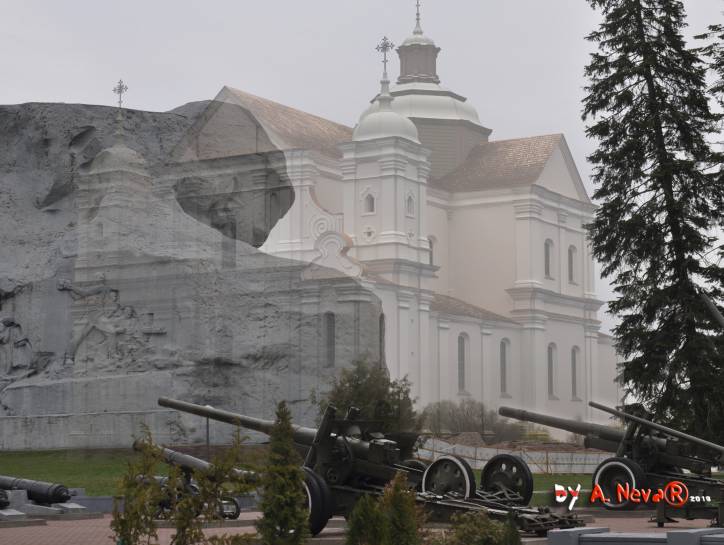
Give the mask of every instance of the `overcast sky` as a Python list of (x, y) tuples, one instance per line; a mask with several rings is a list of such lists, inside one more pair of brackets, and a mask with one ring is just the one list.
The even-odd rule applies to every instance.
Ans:
[[(0, 105), (35, 101), (113, 104), (116, 96), (110, 91), (121, 76), (130, 88), (125, 103), (131, 108), (165, 111), (190, 101), (212, 99), (225, 84), (352, 126), (379, 87), (380, 59), (374, 47), (384, 34), (398, 44), (413, 31), (415, 9), (413, 0), (325, 0), (207, 1), (165, 0), (73, 1), (0, 0)], [(441, 48), (437, 66), (443, 85), (465, 96), (477, 108), (481, 122), (492, 130), (494, 139), (564, 132), (585, 181), (591, 172), (585, 158), (594, 145), (586, 140), (580, 116), (584, 69), (591, 47), (583, 38), (600, 20), (585, 0), (422, 0), (422, 28)], [(691, 35), (704, 31), (707, 25), (722, 21), (722, 0), (685, 0)], [(602, 281), (598, 292), (605, 300), (608, 291)], [(391, 74), (398, 73), (397, 57), (393, 57)]]

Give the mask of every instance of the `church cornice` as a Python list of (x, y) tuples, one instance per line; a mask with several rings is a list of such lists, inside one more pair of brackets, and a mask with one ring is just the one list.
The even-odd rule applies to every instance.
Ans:
[(533, 285), (524, 285), (506, 289), (506, 291), (516, 302), (521, 301), (532, 305), (534, 301), (539, 301), (543, 303), (551, 303), (563, 305), (579, 309), (585, 311), (594, 312), (598, 311), (604, 302), (598, 299), (591, 297), (582, 297), (559, 293), (551, 290)]

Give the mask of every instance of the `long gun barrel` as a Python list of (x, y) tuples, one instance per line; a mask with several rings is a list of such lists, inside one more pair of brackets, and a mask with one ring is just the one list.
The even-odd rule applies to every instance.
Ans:
[[(191, 455), (178, 452), (168, 448), (158, 447), (164, 461), (168, 464), (187, 469), (199, 471), (206, 471), (213, 469), (213, 465), (209, 462)], [(258, 479), (258, 475), (254, 472), (238, 469), (234, 469), (234, 473), (245, 478), (250, 482), (254, 482)], [(141, 450), (139, 442), (134, 442), (133, 446), (134, 450), (139, 451)]]
[(561, 418), (509, 407), (500, 407), (498, 411), (501, 416), (534, 423), (568, 431), (579, 435), (596, 437), (605, 441), (617, 443), (623, 439), (624, 432), (620, 430), (597, 424)]
[(62, 503), (66, 502), (72, 497), (67, 487), (62, 484), (46, 482), (0, 475), (0, 489), (7, 490), (25, 490), (29, 499), (40, 504), (45, 504)]
[[(269, 435), (275, 422), (269, 420), (265, 420), (243, 415), (220, 409), (200, 405), (164, 397), (158, 398), (158, 404), (161, 406), (192, 414), (237, 426), (240, 426)], [(315, 429), (296, 425), (292, 425), (294, 441), (302, 445), (311, 445), (316, 433)]]
[[(267, 434), (271, 433), (274, 422), (247, 416), (236, 413), (164, 397), (158, 399), (158, 405), (165, 407), (227, 423)], [(366, 441), (352, 437), (335, 437), (338, 443), (342, 449), (350, 448), (355, 455), (365, 459), (370, 449), (370, 443)], [(317, 433), (316, 429), (296, 425), (292, 425), (294, 442), (304, 446), (311, 447)], [(336, 434), (330, 434), (334, 438)]]
[(656, 423), (637, 416), (626, 413), (600, 404), (592, 401), (588, 404), (593, 407), (623, 419), (636, 422), (651, 429), (659, 431), (670, 436), (678, 438), (688, 442), (694, 443), (719, 453), (720, 457), (720, 462), (724, 462), (724, 446), (719, 445), (705, 440)]

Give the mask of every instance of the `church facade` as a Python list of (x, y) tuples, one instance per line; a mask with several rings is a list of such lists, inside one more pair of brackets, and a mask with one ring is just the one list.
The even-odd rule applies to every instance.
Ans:
[[(401, 73), (392, 87), (387, 79), (386, 56), (392, 45), (385, 39), (379, 48), (385, 55), (385, 71), (379, 92), (353, 129), (226, 87), (215, 100), (247, 110), (285, 154), (288, 179), (295, 192), (293, 202), (259, 249), (271, 255), (323, 265), (357, 279), (381, 299), (383, 310), (379, 325), (383, 358), (393, 378), (409, 377), (420, 408), (434, 401), (470, 398), (483, 401), (490, 409), (508, 405), (586, 420), (601, 420), (588, 406), (589, 399), (615, 405), (621, 397), (616, 381), (616, 356), (611, 337), (601, 333), (597, 314), (603, 303), (595, 295), (593, 260), (587, 243), (585, 226), (593, 219), (594, 210), (562, 133), (507, 140), (494, 140), (468, 99), (441, 86), (437, 71), (438, 47), (421, 30), (419, 19), (412, 35), (397, 48)], [(304, 142), (304, 134), (289, 134), (289, 120), (303, 119), (312, 128), (326, 127), (322, 147), (318, 141)], [(335, 341), (333, 327), (326, 333), (332, 354)], [(234, 125), (225, 119), (210, 123)], [(267, 205), (274, 216), (274, 199)]]

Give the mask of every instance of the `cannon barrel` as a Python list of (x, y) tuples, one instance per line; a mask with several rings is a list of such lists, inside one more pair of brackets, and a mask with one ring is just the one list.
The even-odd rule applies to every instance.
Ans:
[(626, 420), (634, 421), (644, 426), (661, 432), (673, 437), (705, 447), (719, 453), (719, 459), (720, 463), (724, 463), (724, 446), (719, 445), (691, 435), (679, 431), (625, 412), (591, 401), (589, 405), (593, 407)]
[(498, 411), (501, 416), (534, 423), (568, 431), (580, 435), (596, 437), (608, 441), (618, 443), (623, 439), (624, 432), (613, 428), (597, 424), (574, 420), (561, 418), (509, 407), (500, 407)]
[[(274, 424), (273, 421), (256, 418), (220, 409), (200, 405), (164, 397), (158, 398), (158, 404), (161, 406), (204, 417), (234, 425), (243, 427), (269, 435)], [(308, 446), (312, 444), (316, 433), (315, 429), (296, 425), (292, 425), (293, 431), (294, 441), (302, 445)]]
[[(274, 422), (247, 416), (227, 411), (164, 397), (158, 399), (158, 405), (165, 407), (235, 425), (244, 427), (267, 434), (271, 433)], [(342, 449), (351, 449), (355, 456), (365, 459), (370, 449), (370, 443), (366, 441), (352, 437), (335, 437)], [(296, 425), (292, 425), (294, 442), (311, 448), (318, 430)], [(336, 434), (330, 434), (334, 438)]]
[(7, 490), (25, 490), (29, 499), (40, 504), (45, 504), (62, 503), (66, 502), (72, 497), (66, 485), (46, 482), (0, 475), (0, 489)]
[[(166, 463), (183, 468), (199, 471), (207, 471), (213, 468), (212, 464), (205, 460), (167, 448), (159, 447), (160, 454)], [(238, 469), (234, 469), (234, 473), (247, 479), (251, 482), (257, 481), (258, 476), (255, 472)], [(137, 451), (141, 450), (139, 441), (137, 441), (133, 443), (133, 449)]]

